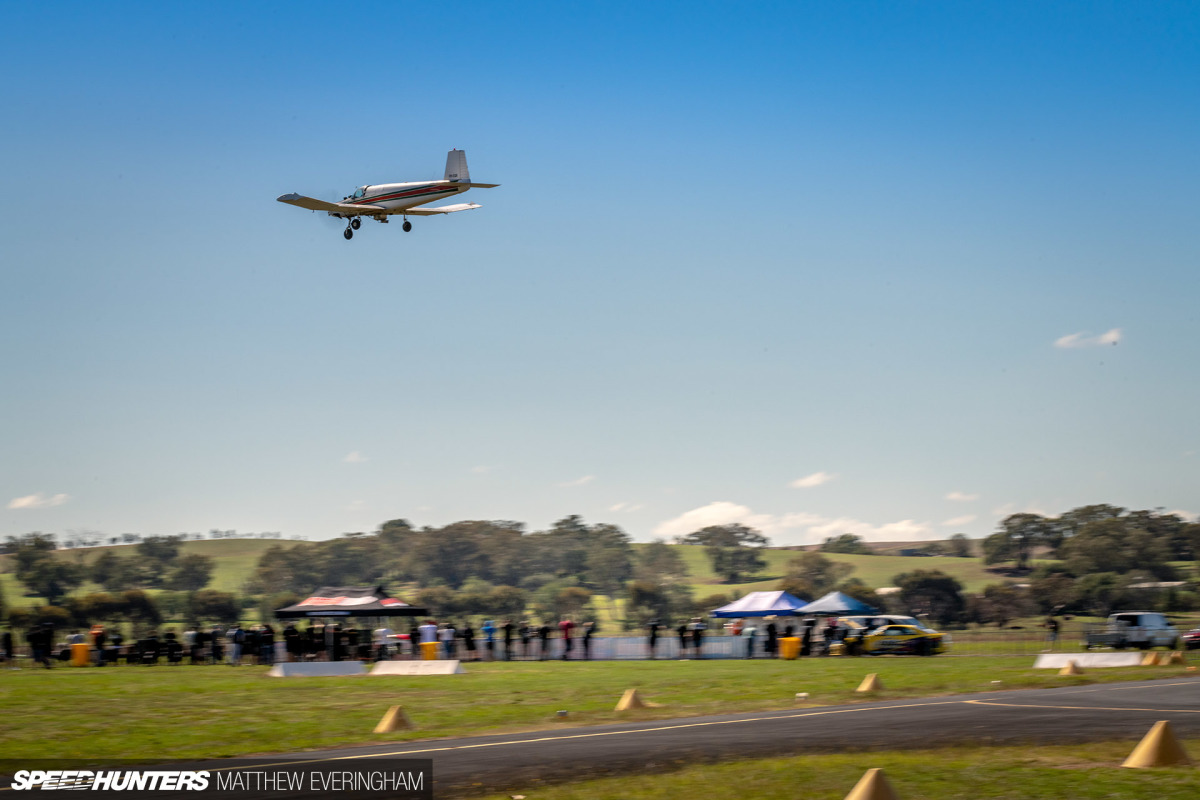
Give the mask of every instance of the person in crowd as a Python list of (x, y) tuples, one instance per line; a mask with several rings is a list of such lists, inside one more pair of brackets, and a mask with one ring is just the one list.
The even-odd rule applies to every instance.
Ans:
[(708, 628), (701, 617), (694, 618), (689, 626), (694, 650), (694, 654), (696, 658), (702, 658), (702, 649), (704, 637), (704, 631)]
[(679, 658), (687, 658), (690, 639), (688, 627), (688, 623), (686, 620), (680, 622), (676, 629), (676, 633), (678, 638), (679, 648)]
[(342, 661), (342, 654), (340, 644), (340, 626), (333, 624), (325, 624), (324, 630), (325, 651), (328, 659), (332, 661)]
[(751, 621), (744, 624), (742, 628), (741, 634), (744, 639), (746, 644), (745, 651), (745, 658), (754, 658), (755, 636), (757, 632), (755, 624)]
[(105, 649), (107, 642), (107, 638), (104, 627), (96, 624), (91, 630), (92, 641), (95, 649), (94, 654), (95, 666), (102, 667), (105, 663)]
[(648, 651), (650, 659), (656, 659), (656, 648), (660, 630), (662, 626), (658, 619), (654, 618), (647, 623), (648, 639)]
[(209, 642), (209, 634), (204, 630), (202, 626), (196, 626), (197, 628), (194, 634), (193, 648), (191, 653), (193, 666), (203, 663), (204, 657), (205, 647)]
[(778, 648), (777, 644), (778, 636), (778, 631), (773, 616), (767, 616), (768, 621), (765, 629), (766, 639), (764, 643), (764, 650), (768, 658), (772, 658), (776, 657)]
[(114, 630), (110, 638), (112, 649), (112, 661), (114, 666), (117, 664), (120, 657), (124, 639), (119, 629)]
[(50, 654), (53, 644), (53, 630), (50, 623), (44, 623), (34, 628), (26, 637), (31, 649), (34, 663), (42, 663), (46, 669), (51, 669)]
[(512, 660), (512, 649), (514, 629), (514, 624), (510, 619), (506, 619), (501, 627), (502, 633), (502, 637), (504, 648), (504, 658), (507, 662)]
[(812, 652), (812, 634), (816, 623), (815, 619), (804, 619), (802, 626), (802, 639), (800, 652), (800, 656), (805, 657), (810, 656)]
[(464, 645), (466, 660), (471, 661), (479, 661), (476, 649), (476, 636), (473, 628), (468, 621), (464, 625), (461, 631), (461, 635)]
[(528, 658), (530, 654), (529, 652), (531, 639), (533, 638), (534, 632), (527, 620), (522, 620), (519, 630), (521, 645), (521, 658)]
[(582, 642), (583, 660), (590, 660), (591, 654), (592, 637), (596, 631), (597, 626), (595, 622), (588, 620), (583, 626)]
[(419, 658), (419, 645), (422, 640), (420, 632), (420, 625), (416, 617), (410, 618), (409, 629), (409, 655), (414, 658)]
[(139, 649), (141, 656), (141, 664), (151, 666), (157, 665), (160, 654), (161, 647), (157, 632), (152, 629), (147, 636), (139, 642)]
[(325, 626), (324, 622), (319, 622), (315, 625), (308, 621), (308, 657), (315, 661), (329, 661), (329, 651), (325, 649)]
[(1045, 652), (1051, 652), (1056, 645), (1060, 629), (1060, 625), (1057, 619), (1052, 614), (1047, 616), (1043, 624), (1046, 630), (1046, 648)]
[(543, 623), (538, 629), (538, 636), (540, 644), (539, 655), (539, 660), (546, 660), (549, 655), (551, 629), (548, 624)]
[(790, 622), (784, 626), (783, 636), (786, 638), (794, 638), (794, 625)]
[(243, 629), (244, 636), (243, 647), (243, 657), (249, 665), (249, 663), (260, 664), (261, 626), (249, 626)]
[(169, 663), (177, 666), (182, 661), (182, 647), (179, 642), (178, 637), (172, 628), (168, 628), (164, 634), (163, 641), (161, 648)]
[(493, 620), (486, 618), (481, 629), (484, 636), (484, 641), (486, 657), (488, 661), (494, 660), (495, 639), (496, 627)]
[(282, 631), (288, 662), (295, 662), (301, 660), (301, 638), (300, 633), (293, 622), (290, 620)]
[(451, 623), (447, 620), (438, 631), (439, 639), (442, 644), (443, 648), (444, 657), (448, 659), (455, 659), (456, 651), (456, 630)]
[(824, 642), (824, 655), (830, 655), (834, 644), (840, 640), (840, 630), (836, 617), (829, 616), (827, 619), (825, 628), (823, 632)]
[(348, 660), (356, 660), (360, 659), (359, 646), (360, 639), (359, 632), (356, 628), (351, 628), (343, 631), (342, 635), (345, 646), (344, 657)]
[(5, 629), (0, 636), (0, 650), (3, 654), (5, 665), (10, 669), (18, 669), (15, 661), (14, 638), (11, 629)]
[(242, 651), (245, 643), (245, 633), (240, 623), (236, 623), (226, 632), (226, 637), (229, 643), (229, 662), (231, 666), (238, 666), (241, 662)]
[(275, 632), (272, 626), (265, 624), (260, 632), (259, 642), (260, 652), (260, 664), (274, 665), (275, 651)]
[(568, 618), (564, 618), (558, 625), (562, 642), (561, 660), (569, 660), (573, 644), (572, 632), (575, 624)]
[(392, 638), (394, 634), (393, 630), (386, 625), (374, 630), (375, 656), (375, 660), (380, 661), (389, 660), (391, 653)]
[(198, 660), (197, 633), (195, 626), (189, 625), (183, 634), (183, 644), (184, 650), (188, 655), (191, 664), (196, 664)]
[(209, 655), (212, 664), (217, 664), (222, 663), (224, 656), (224, 648), (223, 643), (226, 636), (219, 625), (214, 625), (211, 629), (208, 635), (209, 651)]

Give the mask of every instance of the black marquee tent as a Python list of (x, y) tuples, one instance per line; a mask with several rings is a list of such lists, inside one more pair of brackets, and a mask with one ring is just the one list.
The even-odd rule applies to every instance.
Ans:
[(420, 616), (428, 614), (426, 609), (412, 606), (398, 599), (389, 597), (385, 589), (381, 586), (376, 588), (362, 587), (321, 587), (311, 596), (295, 604), (276, 610), (275, 615), (279, 619), (314, 617), (375, 617), (398, 616)]

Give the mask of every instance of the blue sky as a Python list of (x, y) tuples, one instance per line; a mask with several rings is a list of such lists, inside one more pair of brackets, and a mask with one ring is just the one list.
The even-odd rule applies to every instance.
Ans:
[[(518, 519), (538, 529), (569, 513), (621, 525), (640, 541), (729, 520), (753, 523), (782, 545), (849, 531), (877, 540), (988, 534), (1011, 511), (1055, 513), (1092, 501), (1200, 513), (1199, 359), (1200, 11), (1193, 3), (690, 3), (363, 4), (346, 11), (313, 4), (7, 4), (0, 8), (0, 179), (3, 457), (0, 461), (0, 531), (201, 532), (216, 528), (324, 538), (402, 516), (422, 525), (465, 519)], [(466, 149), (473, 179), (504, 184), (467, 195), (483, 209), (416, 221), (412, 233), (370, 222), (348, 243), (334, 221), (273, 201), (285, 191), (337, 198), (359, 184), (440, 177), (448, 148)]]

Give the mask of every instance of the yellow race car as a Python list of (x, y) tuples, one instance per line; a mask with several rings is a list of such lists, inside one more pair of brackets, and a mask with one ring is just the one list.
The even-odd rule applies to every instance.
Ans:
[(889, 624), (868, 630), (861, 629), (845, 639), (844, 643), (847, 651), (852, 654), (877, 655), (914, 655), (929, 656), (946, 652), (945, 634), (914, 625), (898, 624)]

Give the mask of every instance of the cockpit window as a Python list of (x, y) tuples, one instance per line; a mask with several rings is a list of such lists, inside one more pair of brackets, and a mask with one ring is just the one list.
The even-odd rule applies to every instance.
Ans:
[(358, 187), (354, 192), (352, 196), (353, 199), (358, 199), (364, 196), (366, 191), (366, 187)]

